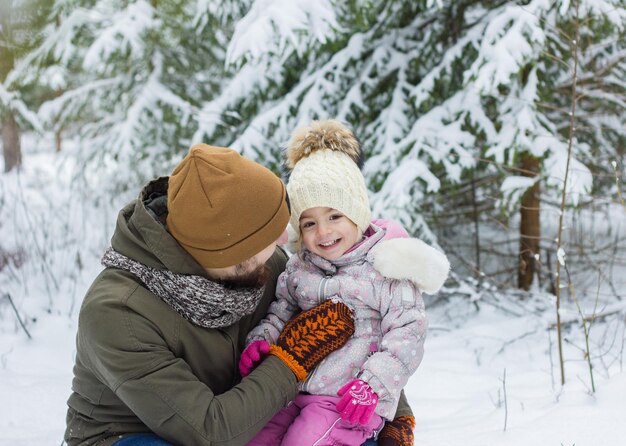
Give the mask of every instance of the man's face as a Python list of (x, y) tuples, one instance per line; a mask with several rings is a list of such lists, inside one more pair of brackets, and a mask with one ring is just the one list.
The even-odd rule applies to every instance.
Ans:
[(269, 271), (265, 264), (273, 254), (277, 245), (283, 244), (287, 242), (287, 230), (285, 230), (279, 238), (253, 257), (233, 266), (222, 268), (206, 268), (207, 274), (213, 279), (215, 279), (232, 288), (246, 288), (255, 287), (259, 288), (263, 286), (269, 277)]

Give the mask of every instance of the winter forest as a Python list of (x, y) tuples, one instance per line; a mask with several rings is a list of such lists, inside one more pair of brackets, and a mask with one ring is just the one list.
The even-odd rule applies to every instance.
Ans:
[(57, 445), (63, 442), (67, 398), (70, 394), (78, 310), (85, 292), (101, 269), (100, 259), (110, 240), (118, 211), (151, 179), (169, 174), (191, 145), (199, 142), (232, 148), (283, 175), (282, 152), (292, 130), (315, 119), (335, 118), (349, 125), (362, 143), (367, 158), (363, 168), (374, 216), (398, 221), (411, 233), (445, 252), (453, 269), (442, 291), (425, 298), (430, 327), (423, 362), (405, 390), (416, 417), (415, 445), (621, 445), (625, 439), (626, 253), (626, 0), (0, 0), (0, 113), (3, 155), (0, 193), (0, 445)]

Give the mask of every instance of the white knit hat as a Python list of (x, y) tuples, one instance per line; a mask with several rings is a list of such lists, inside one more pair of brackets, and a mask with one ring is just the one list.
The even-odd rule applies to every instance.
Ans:
[(364, 178), (357, 164), (361, 152), (360, 143), (352, 132), (337, 120), (325, 120), (323, 121), (312, 121), (310, 125), (295, 129), (287, 146), (287, 167), (292, 169), (288, 180), (287, 191), (291, 207), (290, 223), (296, 234), (300, 235), (299, 222), (302, 212), (313, 207), (328, 207), (338, 210), (356, 224), (363, 233), (371, 224), (371, 213)]

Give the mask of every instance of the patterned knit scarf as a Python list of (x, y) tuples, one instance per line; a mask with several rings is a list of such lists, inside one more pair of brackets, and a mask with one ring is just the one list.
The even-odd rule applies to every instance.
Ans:
[(136, 276), (146, 287), (150, 291), (166, 303), (186, 319), (195, 325), (206, 328), (217, 328), (229, 326), (237, 322), (244, 316), (252, 313), (256, 308), (264, 292), (264, 288), (253, 288), (231, 289), (225, 287), (202, 276), (177, 274), (170, 271), (148, 267), (121, 254), (109, 247), (105, 252), (101, 262), (104, 266), (118, 268), (129, 272)]

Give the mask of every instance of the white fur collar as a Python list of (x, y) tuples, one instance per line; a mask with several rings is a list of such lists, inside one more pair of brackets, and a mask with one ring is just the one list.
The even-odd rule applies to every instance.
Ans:
[(421, 240), (414, 238), (397, 238), (381, 241), (370, 251), (369, 256), (373, 261), (374, 268), (384, 276), (393, 279), (408, 279), (415, 283), (424, 293), (435, 294), (442, 286), (448, 276), (450, 265), (446, 256), (440, 251), (430, 246)]

